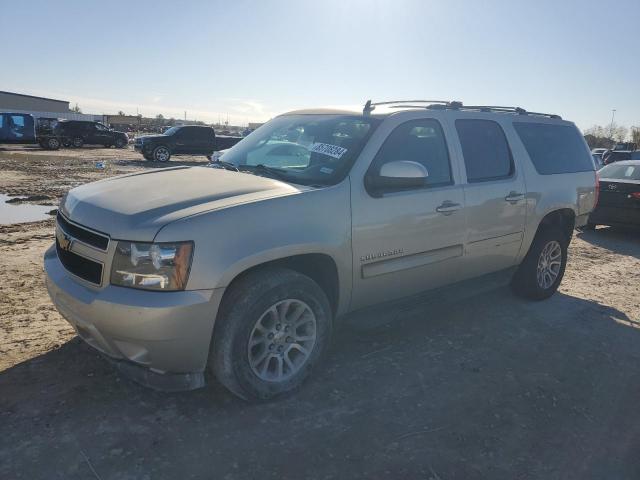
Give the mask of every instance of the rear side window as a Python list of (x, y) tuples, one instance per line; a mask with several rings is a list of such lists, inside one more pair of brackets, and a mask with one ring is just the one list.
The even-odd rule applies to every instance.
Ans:
[(181, 138), (187, 140), (194, 140), (199, 139), (201, 138), (199, 132), (200, 129), (196, 128), (183, 128), (179, 133)]
[(584, 145), (584, 141), (578, 130), (574, 126), (514, 122), (514, 127), (535, 167), (538, 173), (543, 175), (554, 174), (570, 173), (594, 170), (593, 162), (588, 151)]
[(514, 172), (513, 159), (504, 132), (498, 123), (488, 120), (456, 120), (455, 125), (460, 140), (467, 176), (467, 181), (470, 183), (495, 180), (511, 176)]
[(208, 140), (214, 137), (213, 130), (209, 128), (198, 128), (196, 131), (196, 135), (198, 139), (204, 140)]

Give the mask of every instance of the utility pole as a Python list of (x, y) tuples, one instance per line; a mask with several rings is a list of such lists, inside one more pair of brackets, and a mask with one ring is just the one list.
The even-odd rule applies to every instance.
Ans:
[(617, 109), (612, 109), (612, 117), (610, 127), (610, 132), (609, 136), (612, 140), (613, 131), (613, 127), (616, 110)]

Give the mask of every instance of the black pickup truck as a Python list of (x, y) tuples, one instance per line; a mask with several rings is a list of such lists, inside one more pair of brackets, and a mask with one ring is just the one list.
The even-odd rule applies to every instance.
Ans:
[(239, 142), (242, 137), (216, 136), (213, 128), (204, 126), (176, 126), (159, 135), (136, 137), (133, 148), (143, 154), (144, 158), (150, 161), (165, 162), (169, 161), (172, 155), (204, 155), (209, 157), (216, 151), (227, 149)]
[(4, 113), (0, 112), (0, 144), (39, 144), (42, 148), (50, 150), (56, 150), (60, 148), (61, 144), (60, 138), (54, 133), (47, 131), (41, 131), (37, 129), (37, 125), (33, 116), (29, 114), (19, 113)]

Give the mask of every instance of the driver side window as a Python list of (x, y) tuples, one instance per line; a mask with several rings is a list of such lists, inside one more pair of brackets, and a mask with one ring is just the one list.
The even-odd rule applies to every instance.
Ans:
[(410, 161), (420, 163), (426, 168), (428, 175), (425, 182), (425, 188), (453, 184), (449, 156), (443, 130), (439, 122), (433, 119), (420, 119), (406, 122), (395, 128), (387, 138), (374, 159), (370, 168), (370, 172), (376, 175), (380, 173), (381, 168), (385, 163), (400, 161)]

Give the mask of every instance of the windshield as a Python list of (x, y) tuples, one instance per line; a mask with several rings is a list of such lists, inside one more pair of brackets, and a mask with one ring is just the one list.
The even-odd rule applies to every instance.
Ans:
[(222, 160), (239, 168), (261, 172), (268, 169), (276, 173), (279, 178), (288, 182), (306, 185), (328, 185), (337, 183), (345, 176), (369, 137), (380, 121), (370, 117), (338, 115), (284, 115), (274, 119), (256, 130), (224, 154)]
[(611, 164), (601, 169), (599, 173), (600, 178), (616, 179), (633, 180), (640, 180), (640, 165)]
[(164, 132), (164, 135), (172, 135), (177, 132), (180, 128), (180, 127), (175, 126), (170, 128)]

